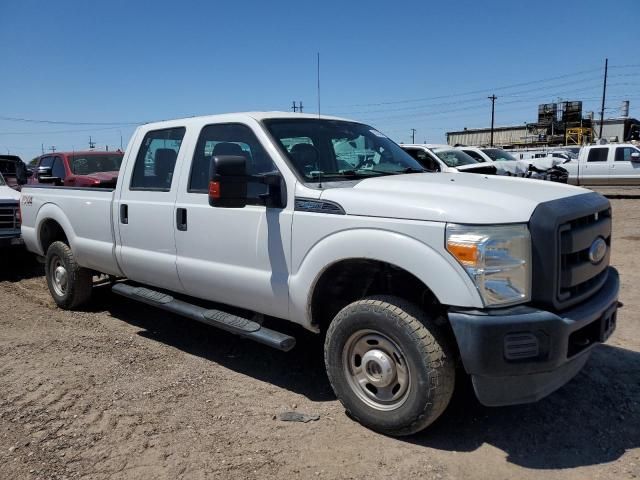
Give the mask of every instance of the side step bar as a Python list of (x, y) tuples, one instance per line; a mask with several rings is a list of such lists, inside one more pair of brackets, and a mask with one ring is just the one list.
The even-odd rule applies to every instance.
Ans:
[(219, 328), (242, 337), (250, 339), (282, 351), (290, 351), (295, 345), (296, 341), (294, 337), (263, 327), (258, 323), (248, 319), (224, 312), (220, 310), (208, 309), (176, 299), (170, 295), (143, 287), (138, 287), (122, 283), (118, 283), (112, 286), (112, 291), (117, 294), (170, 312), (194, 320)]

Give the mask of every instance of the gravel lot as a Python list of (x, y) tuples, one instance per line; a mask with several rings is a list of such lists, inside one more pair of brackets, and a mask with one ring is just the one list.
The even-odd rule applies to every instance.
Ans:
[[(584, 370), (565, 387), (537, 404), (504, 408), (485, 408), (477, 403), (468, 385), (463, 383), (447, 413), (427, 431), (401, 441), (372, 433), (349, 419), (333, 395), (324, 372), (319, 338), (295, 329), (299, 344), (291, 353), (282, 353), (111, 295), (107, 287), (98, 287), (90, 310), (82, 312), (65, 312), (54, 307), (42, 275), (42, 267), (26, 255), (3, 251), (0, 258), (0, 479), (58, 478), (148, 478), (152, 479), (201, 478), (475, 478), (620, 479), (640, 477), (640, 295), (640, 256), (640, 200), (616, 198), (614, 205), (614, 243), (612, 261), (620, 270), (623, 284), (618, 329), (607, 345), (598, 347)], [(281, 422), (276, 415), (291, 410), (320, 416), (320, 420), (307, 423)]]

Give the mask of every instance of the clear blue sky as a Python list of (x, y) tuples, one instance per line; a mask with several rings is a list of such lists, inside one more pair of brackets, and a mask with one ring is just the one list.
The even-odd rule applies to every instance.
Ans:
[[(399, 142), (409, 140), (411, 127), (417, 129), (416, 141), (445, 142), (445, 130), (488, 126), (490, 113), (489, 94), (496, 93), (496, 124), (501, 125), (535, 121), (538, 103), (567, 99), (584, 100), (584, 110), (599, 110), (604, 57), (611, 63), (608, 116), (616, 116), (622, 98), (630, 98), (632, 116), (640, 117), (640, 6), (637, 0), (525, 1), (333, 1), (311, 2), (295, 1), (215, 2), (197, 1), (57, 1), (0, 0), (0, 117), (69, 122), (57, 124), (0, 120), (0, 152), (13, 151), (27, 160), (40, 153), (41, 143), (61, 149), (86, 148), (90, 134), (100, 146), (119, 147), (121, 133), (125, 145), (134, 127), (125, 123), (232, 111), (289, 109), (293, 100), (302, 101), (306, 112), (316, 112), (316, 51), (321, 55), (321, 111), (369, 122)], [(78, 125), (77, 123), (116, 123), (124, 125)]]

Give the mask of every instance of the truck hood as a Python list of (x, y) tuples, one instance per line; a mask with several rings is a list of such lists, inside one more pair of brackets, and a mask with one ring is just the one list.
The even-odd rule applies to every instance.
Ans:
[(7, 186), (3, 185), (1, 186), (0, 187), (0, 201), (6, 201), (10, 200), (15, 201), (19, 201), (20, 199), (20, 192), (17, 191)]
[(339, 203), (347, 214), (391, 218), (400, 218), (416, 220), (476, 224), (494, 224), (527, 222), (537, 206), (541, 203), (557, 199), (587, 193), (585, 189), (547, 181), (493, 176), (439, 173), (423, 173), (395, 175), (366, 179), (349, 188), (335, 188), (324, 190), (320, 198)]

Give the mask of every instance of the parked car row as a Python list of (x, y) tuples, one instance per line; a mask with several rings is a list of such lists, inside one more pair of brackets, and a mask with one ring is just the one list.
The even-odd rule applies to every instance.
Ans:
[[(94, 274), (110, 275), (114, 293), (285, 351), (295, 347), (295, 337), (278, 329), (278, 320), (296, 323), (312, 332), (325, 334), (324, 357), (329, 382), (350, 416), (369, 428), (392, 435), (407, 435), (427, 427), (445, 411), (456, 386), (456, 369), (470, 376), (479, 402), (492, 406), (533, 402), (560, 388), (583, 368), (594, 346), (607, 340), (615, 328), (619, 286), (618, 272), (610, 266), (611, 206), (605, 197), (578, 187), (495, 176), (452, 173), (475, 168), (496, 168), (501, 160), (479, 164), (463, 151), (442, 146), (407, 146), (403, 149), (369, 125), (331, 117), (273, 112), (192, 117), (139, 126), (123, 159), (116, 183), (85, 188), (26, 185), (21, 192), (22, 232), (27, 249), (44, 259), (47, 284), (57, 306), (76, 310), (91, 299)], [(67, 177), (73, 161), (56, 175), (52, 165), (40, 165), (36, 180)], [(275, 319), (267, 325), (261, 322), (266, 315)]]

